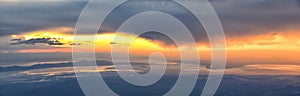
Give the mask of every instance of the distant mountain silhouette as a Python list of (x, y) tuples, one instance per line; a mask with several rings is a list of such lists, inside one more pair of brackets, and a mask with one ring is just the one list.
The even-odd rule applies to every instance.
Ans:
[[(42, 69), (51, 68), (66, 67), (71, 67), (73, 66), (73, 62), (67, 62), (69, 63), (65, 63), (49, 64), (37, 64), (30, 66), (12, 66), (4, 67), (0, 67), (0, 72), (4, 72), (15, 71), (23, 71), (37, 69)], [(113, 64), (112, 63), (108, 61), (100, 60), (98, 61), (96, 61), (98, 66), (109, 65)], [(83, 62), (87, 62), (85, 61), (80, 61)]]

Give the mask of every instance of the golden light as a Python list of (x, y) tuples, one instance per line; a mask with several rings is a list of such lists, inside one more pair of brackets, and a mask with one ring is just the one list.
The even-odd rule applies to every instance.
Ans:
[[(189, 45), (180, 45), (176, 47), (172, 47), (165, 45), (158, 41), (153, 41), (143, 38), (138, 37), (134, 35), (122, 33), (123, 32), (113, 33), (109, 33), (97, 34), (95, 41), (88, 41), (91, 37), (96, 35), (82, 34), (78, 35), (80, 39), (75, 42), (73, 34), (69, 33), (74, 30), (70, 28), (55, 28), (57, 29), (52, 29), (29, 32), (25, 34), (20, 34), (23, 36), (13, 35), (11, 37), (18, 38), (23, 37), (27, 39), (34, 38), (60, 38), (59, 42), (66, 43), (62, 46), (55, 46), (51, 49), (28, 49), (20, 50), (20, 52), (72, 52), (72, 46), (89, 46), (95, 45), (95, 52), (112, 52), (112, 47), (114, 46), (113, 52), (127, 52), (129, 47), (130, 54), (139, 55), (149, 56), (154, 52), (161, 52), (168, 56), (179, 57), (179, 52), (178, 48), (180, 48), (184, 51), (189, 51)], [(228, 62), (233, 62), (237, 63), (257, 61), (263, 63), (269, 61), (275, 62), (290, 63), (290, 62), (295, 63), (300, 62), (296, 57), (300, 57), (300, 45), (299, 34), (295, 34), (295, 32), (286, 33), (278, 32), (273, 33), (250, 36), (238, 37), (227, 38), (227, 58)], [(197, 44), (199, 52), (201, 59), (207, 60), (211, 60), (211, 50), (209, 42), (203, 43), (204, 42)], [(79, 52), (87, 52), (84, 48)]]

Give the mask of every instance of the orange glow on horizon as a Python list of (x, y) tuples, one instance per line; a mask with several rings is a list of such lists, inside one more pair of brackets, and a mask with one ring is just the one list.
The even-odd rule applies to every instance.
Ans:
[[(41, 38), (45, 37), (54, 38), (61, 38), (60, 42), (67, 43), (80, 43), (80, 45), (75, 45), (73, 46), (88, 46), (87, 49), (94, 44), (96, 52), (120, 52), (120, 53), (129, 51), (131, 53), (129, 54), (149, 56), (154, 52), (162, 52), (168, 56), (179, 57), (179, 53), (178, 48), (185, 48), (183, 51), (189, 51), (189, 45), (178, 45), (178, 47), (170, 46), (165, 45), (158, 41), (154, 41), (148, 40), (144, 38), (140, 38), (130, 34), (121, 33), (111, 33), (97, 34), (95, 41), (87, 41), (95, 35), (77, 35), (82, 39), (78, 40), (73, 40), (74, 38), (73, 34), (68, 33), (74, 30), (70, 28), (57, 28), (59, 29), (41, 30), (42, 31), (29, 32), (20, 36), (16, 35), (12, 35), (13, 38), (27, 38), (25, 39), (34, 38)], [(227, 56), (228, 62), (245, 62), (258, 61), (263, 63), (267, 61), (270, 61), (286, 63), (292, 62), (295, 63), (300, 62), (296, 57), (300, 57), (300, 39), (296, 36), (300, 35), (295, 32), (289, 32), (285, 33), (279, 32), (274, 32), (276, 33), (241, 37), (226, 38), (227, 48)], [(20, 50), (19, 52), (27, 53), (30, 52), (72, 52), (72, 45), (64, 45), (62, 46), (53, 46), (53, 48), (47, 49), (32, 49)], [(210, 60), (211, 56), (211, 49), (209, 43), (200, 43), (196, 45), (202, 60)], [(79, 52), (86, 52), (85, 48), (83, 47)]]

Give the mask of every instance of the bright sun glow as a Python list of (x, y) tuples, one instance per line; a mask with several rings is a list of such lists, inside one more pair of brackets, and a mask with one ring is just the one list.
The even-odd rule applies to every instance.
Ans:
[[(90, 46), (94, 45), (96, 52), (126, 52), (129, 50), (130, 54), (141, 55), (145, 55), (149, 56), (152, 52), (161, 52), (167, 55), (176, 57), (180, 56), (179, 53), (178, 48), (180, 48), (184, 51), (189, 51), (189, 45), (178, 45), (178, 47), (172, 47), (165, 45), (161, 44), (161, 42), (149, 40), (147, 39), (138, 37), (134, 35), (128, 34), (121, 32), (115, 33), (109, 32), (101, 34), (94, 35), (90, 35), (86, 34), (77, 35), (81, 40), (74, 40), (74, 36), (71, 32), (75, 31), (71, 28), (57, 28), (55, 29), (41, 30), (32, 32), (28, 32), (25, 34), (16, 35), (12, 35), (12, 38), (19, 38), (27, 40), (33, 38), (54, 38), (65, 44), (63, 45), (55, 45), (50, 49), (23, 49), (18, 52), (72, 52), (72, 46), (83, 46), (83, 48), (80, 52), (86, 52), (84, 46)], [(298, 35), (296, 34), (291, 34), (278, 32), (275, 34), (265, 34), (252, 36), (240, 37), (226, 38), (227, 44), (227, 57), (229, 61), (234, 60), (236, 62), (248, 60), (258, 60), (263, 63), (265, 61), (272, 61), (275, 57), (277, 62), (298, 62), (299, 52), (300, 47)], [(211, 49), (209, 43), (199, 43), (197, 48), (202, 59), (210, 60), (211, 56)], [(91, 40), (92, 37), (96, 37), (95, 40)]]

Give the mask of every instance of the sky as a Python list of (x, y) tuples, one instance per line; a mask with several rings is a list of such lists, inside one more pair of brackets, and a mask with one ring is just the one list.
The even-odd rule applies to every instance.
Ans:
[[(88, 0), (0, 0), (0, 96), (19, 96), (20, 94), (30, 96), (46, 96), (50, 95), (61, 96), (79, 96), (84, 95), (77, 81), (80, 76), (74, 72), (83, 73), (100, 73), (108, 86), (120, 95), (140, 94), (156, 95), (168, 90), (171, 84), (183, 77), (198, 74), (197, 83), (193, 89), (191, 96), (198, 96), (205, 85), (209, 73), (223, 71), (216, 68), (211, 67), (212, 59), (212, 49), (206, 32), (202, 25), (195, 22), (195, 17), (191, 17), (186, 10), (180, 9), (168, 0), (135, 0), (127, 5), (117, 8), (114, 12), (98, 31), (98, 34), (91, 34), (91, 32), (83, 32), (76, 35), (80, 40), (74, 40), (74, 33), (76, 24)], [(226, 45), (226, 66), (224, 71), (224, 75), (216, 94), (221, 96), (228, 95), (265, 95), (269, 96), (278, 95), (299, 95), (300, 83), (300, 37), (300, 0), (208, 0), (211, 4), (219, 18), (225, 33)], [(156, 9), (167, 9), (173, 16), (179, 18), (181, 22), (185, 22), (186, 26), (192, 29), (197, 29), (197, 32), (191, 32), (194, 39), (180, 37), (185, 37), (186, 31), (183, 27), (179, 26), (170, 15), (162, 14), (158, 12), (149, 12), (136, 15), (132, 22), (124, 22), (129, 29), (115, 31), (114, 29), (118, 22), (138, 11)], [(124, 73), (126, 78), (133, 78), (132, 71), (144, 75), (151, 72), (160, 74), (165, 66), (163, 77), (159, 81), (152, 85), (148, 86), (134, 86), (128, 84), (131, 82), (124, 81), (119, 72)], [(74, 52), (82, 54), (89, 52), (88, 48), (94, 45), (95, 49), (96, 66), (88, 65), (95, 62), (90, 58), (83, 56), (77, 61), (73, 61), (72, 47), (80, 47)], [(105, 14), (103, 10), (109, 7), (112, 0), (98, 0), (99, 6), (93, 7), (88, 15), (92, 17), (96, 14)], [(170, 29), (164, 33), (158, 33), (162, 30), (150, 30), (145, 33), (136, 36), (136, 30), (143, 30), (150, 27), (165, 29)], [(201, 0), (190, 0), (192, 8), (199, 8)], [(184, 55), (188, 57), (186, 61), (182, 60), (180, 50), (189, 53)], [(129, 59), (132, 69), (127, 69), (126, 59)], [(198, 52), (192, 51), (194, 42)], [(84, 78), (95, 78), (95, 76), (81, 76)], [(193, 54), (198, 54), (200, 58), (193, 58)], [(76, 66), (76, 63), (87, 64), (82, 66)], [(83, 26), (90, 28), (91, 24), (88, 23)], [(121, 57), (126, 55), (129, 51), (129, 58)], [(140, 22), (131, 25), (134, 20)], [(112, 59), (112, 52), (117, 58)], [(202, 15), (210, 15), (203, 11)], [(195, 65), (200, 60), (200, 66)], [(93, 36), (96, 40), (90, 40)], [(151, 80), (156, 76), (147, 79)]]
[[(254, 64), (252, 67), (258, 64), (267, 64), (266, 66), (293, 64), (300, 64), (300, 41), (299, 37), (300, 33), (300, 13), (299, 0), (210, 0), (210, 2), (215, 9), (224, 29), (226, 39), (227, 63), (231, 66), (236, 66), (246, 64)], [(43, 1), (6, 0), (0, 2), (0, 37), (3, 38), (0, 42), (0, 53), (5, 54), (9, 54), (15, 59), (9, 59), (12, 61), (19, 61), (11, 54), (22, 54), (49, 53), (53, 54), (58, 53), (71, 53), (72, 45), (77, 46), (91, 46), (94, 41), (87, 41), (83, 38), (88, 38), (94, 34), (79, 34), (83, 39), (73, 43), (73, 35), (75, 26), (79, 16), (87, 1), (67, 1), (62, 0), (50, 1), (47, 0)], [(182, 48), (187, 52), (190, 46), (190, 41), (184, 41), (185, 43), (181, 45), (174, 45), (173, 41), (165, 35), (154, 32), (137, 36), (134, 35), (130, 32), (120, 32), (117, 34), (110, 32), (109, 24), (103, 30), (99, 30), (99, 34), (97, 34), (97, 38), (94, 42), (96, 46), (96, 52), (103, 53), (109, 53), (112, 46), (116, 46), (122, 49), (125, 46), (131, 45), (130, 52), (134, 55), (150, 56), (152, 52), (161, 52), (170, 57), (179, 58), (178, 48)], [(211, 60), (211, 49), (205, 31), (201, 30), (195, 37), (201, 60)], [(37, 44), (32, 44), (27, 42), (38, 40), (36, 38), (51, 39), (51, 42), (47, 41)], [(175, 8), (169, 8), (176, 13), (176, 15), (184, 17), (185, 13)], [(136, 10), (119, 10), (120, 14), (128, 14)], [(26, 42), (18, 42), (13, 45), (11, 39), (21, 39)], [(182, 29), (172, 28), (173, 32), (179, 33)], [(132, 44), (128, 40), (138, 37)], [(113, 52), (123, 53), (123, 50), (117, 50)], [(138, 6), (140, 3), (136, 3), (131, 6)], [(118, 39), (118, 42), (113, 41), (114, 37)], [(4, 55), (0, 55), (3, 58), (9, 58)], [(101, 13), (100, 9), (93, 10)], [(57, 58), (51, 61), (62, 60)], [(85, 48), (80, 51), (85, 53)], [(164, 27), (172, 27), (171, 24)], [(190, 20), (189, 17), (183, 20)], [(201, 26), (191, 26), (202, 28)], [(68, 54), (65, 58), (70, 58)], [(157, 22), (158, 25), (163, 22)], [(105, 5), (98, 5), (105, 7)], [(197, 7), (197, 5), (192, 6)]]

